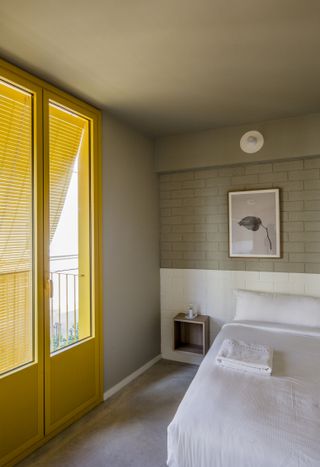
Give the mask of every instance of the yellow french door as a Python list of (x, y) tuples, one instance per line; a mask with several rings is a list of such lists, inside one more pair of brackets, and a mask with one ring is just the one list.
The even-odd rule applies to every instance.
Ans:
[(24, 451), (43, 437), (43, 372), (43, 315), (42, 311), (43, 293), (43, 279), (42, 232), (43, 228), (42, 203), (42, 120), (41, 116), (42, 102), (42, 93), (40, 88), (32, 82), (0, 66), (0, 465), (4, 465), (13, 457)]
[(94, 127), (97, 123), (96, 115), (52, 92), (44, 92), (45, 120), (45, 171), (46, 203), (45, 216), (47, 249), (45, 254), (46, 276), (48, 282), (46, 336), (46, 377), (45, 381), (46, 401), (45, 421), (46, 433), (54, 432), (74, 417), (96, 404), (101, 395), (100, 374), (100, 354), (99, 321), (96, 315), (95, 290), (97, 269), (93, 260), (97, 243), (98, 226), (94, 223), (98, 191), (94, 180), (95, 166), (94, 153), (98, 142), (95, 136)]
[(101, 280), (100, 257), (101, 228), (99, 138), (100, 113), (92, 107), (64, 93), (36, 78), (0, 60), (0, 466), (12, 465), (101, 401), (103, 390), (100, 286)]

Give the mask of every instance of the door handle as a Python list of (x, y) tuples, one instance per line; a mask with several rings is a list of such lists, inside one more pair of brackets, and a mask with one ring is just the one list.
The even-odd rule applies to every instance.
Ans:
[(50, 279), (48, 279), (48, 286), (49, 294), (49, 298), (53, 298), (53, 281)]

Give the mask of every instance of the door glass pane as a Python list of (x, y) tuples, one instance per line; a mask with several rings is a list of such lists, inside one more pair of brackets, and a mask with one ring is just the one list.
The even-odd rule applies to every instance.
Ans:
[(33, 192), (32, 188), (33, 168), (32, 117), (33, 100), (32, 95), (0, 79), (0, 375), (10, 371), (34, 360), (34, 342), (33, 291), (32, 269), (33, 261)]
[(50, 101), (49, 108), (49, 209), (50, 273), (51, 286), (50, 315), (51, 322), (50, 341), (51, 353), (91, 336), (90, 272), (90, 176), (89, 121)]

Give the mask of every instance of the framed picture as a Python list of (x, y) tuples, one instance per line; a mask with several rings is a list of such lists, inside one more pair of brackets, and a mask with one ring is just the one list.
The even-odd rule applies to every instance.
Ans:
[(235, 257), (280, 258), (280, 224), (279, 201), (279, 189), (264, 189), (262, 190), (256, 190), (232, 192), (228, 192), (229, 200), (229, 257)]

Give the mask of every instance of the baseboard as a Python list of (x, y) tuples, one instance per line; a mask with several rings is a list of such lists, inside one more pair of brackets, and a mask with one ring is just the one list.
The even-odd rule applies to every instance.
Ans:
[(127, 385), (132, 381), (142, 374), (156, 363), (163, 357), (160, 353), (159, 355), (154, 358), (141, 367), (135, 371), (111, 388), (107, 390), (104, 394), (104, 401), (108, 399)]

